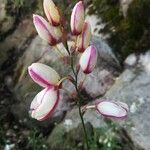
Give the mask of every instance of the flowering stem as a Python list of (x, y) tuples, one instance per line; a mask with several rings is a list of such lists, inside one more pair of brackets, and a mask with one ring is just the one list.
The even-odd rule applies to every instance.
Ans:
[(87, 149), (89, 150), (90, 149), (89, 146), (88, 142), (88, 138), (86, 130), (85, 125), (82, 114), (81, 108), (80, 104), (78, 108), (79, 108), (79, 113), (81, 120), (84, 131), (84, 133), (86, 141)]
[(90, 149), (89, 146), (88, 142), (88, 138), (86, 130), (84, 121), (81, 108), (81, 104), (82, 98), (80, 92), (78, 88), (78, 77), (76, 71), (75, 73), (74, 65), (73, 56), (70, 56), (71, 60), (71, 68), (73, 72), (75, 78), (75, 82), (74, 85), (79, 99), (78, 104), (79, 113), (81, 120), (84, 132), (85, 139), (86, 141), (87, 149), (89, 150)]

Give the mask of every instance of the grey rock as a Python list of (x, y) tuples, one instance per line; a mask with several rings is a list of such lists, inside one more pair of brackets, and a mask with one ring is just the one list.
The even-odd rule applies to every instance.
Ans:
[(14, 25), (15, 21), (15, 17), (10, 15), (8, 12), (7, 6), (8, 0), (0, 0), (0, 33), (3, 34), (10, 30)]
[[(6, 62), (12, 60), (12, 58), (9, 58), (9, 53), (13, 53), (15, 54), (14, 56), (14, 60), (16, 56), (17, 57), (18, 57), (25, 51), (23, 50), (27, 47), (27, 43), (30, 42), (30, 38), (34, 35), (33, 28), (33, 26), (31, 21), (32, 20), (26, 19), (24, 20), (19, 24), (17, 29), (10, 35), (6, 38), (5, 39), (4, 41), (0, 42), (0, 67), (4, 66), (5, 67), (5, 71), (4, 69), (5, 72), (7, 68), (6, 63)], [(13, 61), (12, 62), (10, 65), (11, 66), (13, 62), (14, 63), (16, 63), (17, 62)]]
[(149, 52), (144, 55), (141, 55), (137, 65), (135, 68), (127, 69), (122, 73), (115, 83), (106, 94), (105, 97), (111, 99), (115, 99), (120, 101), (125, 102), (130, 106), (129, 120), (126, 122), (127, 127), (128, 126), (127, 124), (131, 124), (130, 128), (127, 128), (127, 130), (132, 139), (135, 143), (137, 143), (146, 150), (150, 150), (150, 145), (149, 141), (150, 137), (150, 125), (149, 127), (150, 119), (150, 115), (149, 117), (150, 109), (149, 110), (150, 102), (150, 91), (149, 93), (150, 87), (150, 80), (149, 67), (150, 57)]

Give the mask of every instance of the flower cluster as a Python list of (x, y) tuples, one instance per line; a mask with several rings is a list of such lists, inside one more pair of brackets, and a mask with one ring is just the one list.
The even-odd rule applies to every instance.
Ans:
[[(39, 85), (44, 88), (43, 90), (36, 95), (31, 104), (30, 109), (32, 117), (38, 120), (44, 120), (51, 116), (55, 110), (55, 109), (58, 104), (60, 98), (60, 94), (61, 84), (64, 79), (68, 79), (70, 75), (67, 77), (61, 79), (58, 73), (52, 68), (44, 64), (40, 63), (33, 63), (28, 68), (29, 74), (33, 80)], [(77, 74), (78, 71), (74, 69), (74, 66), (72, 58), (75, 54), (80, 55), (79, 62), (79, 68), (84, 72), (82, 73), (88, 74), (92, 72), (96, 64), (98, 55), (97, 49), (94, 45), (90, 45), (91, 35), (91, 28), (89, 23), (85, 21), (85, 14), (83, 2), (79, 1), (74, 7), (72, 11), (70, 25), (71, 29), (71, 33), (75, 38), (74, 54), (66, 47), (68, 54), (71, 59), (72, 70), (76, 78), (71, 78), (73, 84), (75, 85), (76, 89), (78, 89)], [(43, 0), (44, 11), (46, 16), (48, 20), (47, 22), (42, 16), (37, 15), (33, 15), (33, 22), (38, 33), (41, 38), (49, 43), (49, 45), (54, 46), (61, 42), (62, 42), (63, 32), (63, 27), (61, 21), (61, 17), (57, 7), (52, 0)], [(127, 117), (128, 110), (128, 106), (124, 103), (111, 101), (105, 100), (107, 101), (101, 101), (90, 108), (93, 108), (102, 115), (106, 117), (119, 119), (123, 119)], [(79, 89), (77, 92), (81, 91)], [(88, 109), (89, 107), (85, 107)]]

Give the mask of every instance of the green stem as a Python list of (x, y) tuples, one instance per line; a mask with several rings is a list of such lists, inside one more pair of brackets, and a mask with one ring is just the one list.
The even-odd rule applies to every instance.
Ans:
[(79, 113), (83, 128), (84, 132), (85, 139), (86, 141), (87, 149), (89, 150), (90, 149), (89, 146), (88, 142), (88, 138), (86, 130), (84, 121), (81, 109), (81, 104), (82, 98), (80, 92), (78, 88), (78, 78), (74, 68), (73, 58), (74, 57), (70, 56), (71, 58), (70, 62), (71, 60), (71, 68), (73, 72), (75, 79), (75, 83), (74, 83), (76, 91), (78, 95), (79, 99), (78, 105)]
[(78, 109), (79, 107), (79, 113), (81, 120), (84, 132), (85, 139), (86, 141), (87, 149), (89, 150), (90, 149), (89, 146), (88, 142), (88, 138), (86, 130), (84, 121), (81, 110), (81, 106), (79, 104)]
[(73, 57), (69, 50), (68, 45), (66, 40), (65, 43), (64, 42), (67, 51), (70, 57), (70, 60), (71, 68), (75, 78), (74, 80), (76, 81), (73, 83), (75, 87), (79, 100), (78, 104), (79, 112), (80, 117), (84, 132), (85, 140), (86, 140), (87, 150), (91, 150), (90, 149), (88, 141), (88, 138), (86, 130), (84, 121), (81, 109), (81, 105), (82, 97), (78, 88), (78, 76), (74, 68), (74, 62)]

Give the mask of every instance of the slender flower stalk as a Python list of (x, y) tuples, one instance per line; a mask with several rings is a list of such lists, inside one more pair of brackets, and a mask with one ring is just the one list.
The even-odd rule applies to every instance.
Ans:
[(70, 53), (70, 63), (72, 71), (74, 75), (74, 81), (76, 82), (73, 82), (77, 93), (79, 99), (78, 104), (79, 116), (80, 114), (81, 122), (83, 127), (84, 133), (85, 138), (87, 147), (88, 150), (90, 149), (88, 141), (88, 135), (87, 134), (85, 125), (83, 117), (82, 112), (81, 104), (82, 98), (80, 91), (78, 88), (78, 77), (77, 73), (74, 68), (74, 64), (73, 57)]

